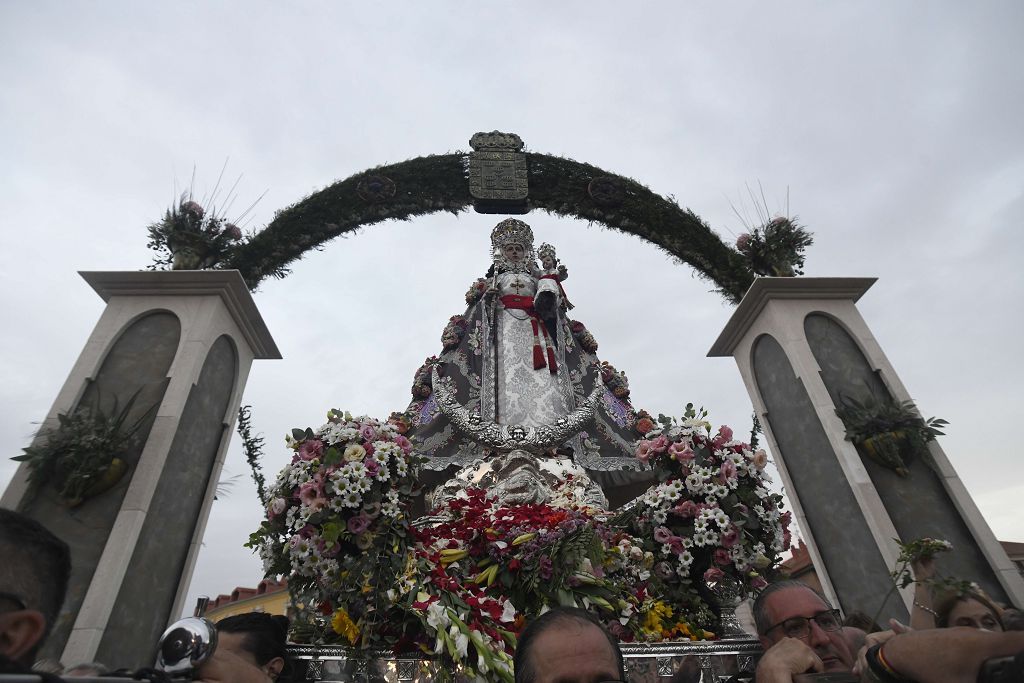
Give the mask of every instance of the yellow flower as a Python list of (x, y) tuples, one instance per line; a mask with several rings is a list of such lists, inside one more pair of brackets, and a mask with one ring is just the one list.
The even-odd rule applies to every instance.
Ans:
[(346, 448), (343, 454), (343, 461), (348, 462), (360, 461), (365, 458), (366, 452), (364, 448), (357, 444), (352, 444)]
[(356, 645), (360, 636), (360, 630), (343, 608), (339, 608), (333, 616), (331, 624), (333, 629), (336, 633), (345, 637), (351, 645)]
[(472, 580), (473, 582), (479, 584), (486, 582), (487, 587), (491, 585), (495, 579), (499, 567), (496, 563), (479, 572)]
[(660, 637), (663, 635), (663, 629), (662, 618), (671, 618), (673, 613), (671, 608), (662, 601), (655, 601), (650, 607), (644, 615), (644, 619), (641, 625), (641, 629), (646, 633)]
[(463, 559), (468, 556), (468, 551), (464, 549), (444, 549), (439, 552), (441, 564), (444, 566)]
[(518, 536), (512, 541), (512, 546), (518, 546), (524, 543), (528, 542), (532, 540), (537, 536), (536, 532), (528, 532), (530, 533), (525, 533)]

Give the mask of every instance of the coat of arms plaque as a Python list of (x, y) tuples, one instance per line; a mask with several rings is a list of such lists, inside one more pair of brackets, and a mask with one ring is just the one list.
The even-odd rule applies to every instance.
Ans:
[(469, 157), (469, 187), (476, 211), (483, 213), (504, 213), (523, 214), (528, 212), (527, 198), (528, 194), (528, 171), (526, 155), (523, 151), (524, 144), (519, 135), (495, 131), (488, 133), (475, 133), (469, 142), (473, 150)]

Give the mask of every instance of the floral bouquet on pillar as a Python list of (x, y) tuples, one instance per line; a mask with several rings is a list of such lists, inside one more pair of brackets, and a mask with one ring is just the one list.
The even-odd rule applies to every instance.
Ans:
[(698, 611), (702, 600), (717, 609), (719, 593), (739, 590), (740, 596), (766, 587), (765, 572), (779, 565), (781, 552), (790, 546), (791, 513), (783, 510), (783, 497), (767, 488), (771, 480), (765, 471), (767, 454), (733, 438), (733, 430), (723, 425), (714, 435), (705, 410), (688, 405), (681, 421), (659, 415), (660, 427), (652, 429), (637, 445), (637, 456), (655, 468), (660, 483), (652, 487), (628, 513), (635, 532), (654, 555), (652, 589), (674, 604), (689, 604)]
[(323, 641), (325, 633), (350, 646), (365, 648), (393, 648), (403, 636), (403, 616), (394, 599), (410, 560), (409, 504), (416, 491), (417, 458), (403, 432), (407, 426), (399, 420), (384, 422), (364, 416), (354, 417), (344, 411), (330, 410), (327, 423), (318, 429), (295, 429), (286, 439), (294, 452), (291, 463), (282, 470), (269, 493), (265, 520), (246, 544), (259, 552), (267, 575), (288, 575), (293, 602), (300, 612), (294, 637)]

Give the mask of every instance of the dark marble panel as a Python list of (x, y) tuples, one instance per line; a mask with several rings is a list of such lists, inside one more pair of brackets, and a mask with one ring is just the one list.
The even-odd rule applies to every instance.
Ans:
[(223, 335), (211, 346), (198, 380), (189, 395), (136, 547), (97, 654), (98, 661), (120, 667), (152, 666), (156, 642), (170, 619), (170, 612), (196, 526), (219, 446), (226, 428), (225, 417), (238, 374), (238, 356), (232, 341)]
[(66, 600), (40, 657), (59, 659), (81, 607), (143, 448), (155, 418), (155, 406), (159, 406), (169, 382), (167, 374), (178, 348), (181, 326), (176, 316), (168, 312), (154, 312), (138, 319), (128, 326), (110, 348), (96, 376), (86, 388), (78, 405), (95, 405), (95, 400), (108, 414), (116, 405), (123, 408), (133, 395), (139, 394), (128, 417), (129, 425), (150, 412), (139, 428), (135, 444), (119, 456), (129, 464), (130, 470), (115, 487), (73, 509), (69, 509), (59, 501), (55, 487), (51, 485), (43, 486), (35, 496), (23, 500), (21, 510), (39, 521), (70, 545), (72, 557), (72, 573)]
[[(942, 574), (975, 581), (997, 601), (1006, 602), (1007, 596), (937, 473), (926, 459), (915, 459), (908, 462), (909, 476), (903, 477), (869, 458), (861, 457), (866, 469), (901, 539), (907, 541), (924, 537), (942, 538), (951, 542), (956, 550), (942, 556), (940, 570)], [(848, 396), (861, 399), (868, 396), (890, 399), (891, 395), (877, 371), (873, 369), (854, 338), (834, 319), (824, 314), (810, 314), (805, 320), (804, 326), (809, 346), (821, 370), (821, 377), (835, 405), (841, 405), (841, 397)]]
[[(753, 364), (755, 379), (767, 412), (767, 419), (798, 494), (810, 527), (844, 612), (858, 610), (874, 615), (893, 584), (887, 567), (829, 441), (803, 384), (797, 377), (783, 349), (774, 338), (764, 335), (754, 343)], [(890, 599), (883, 617), (896, 617), (904, 621), (909, 617), (902, 603)]]

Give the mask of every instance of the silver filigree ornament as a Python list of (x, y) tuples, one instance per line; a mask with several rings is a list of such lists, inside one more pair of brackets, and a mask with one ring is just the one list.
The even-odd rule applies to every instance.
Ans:
[(435, 366), (432, 370), (432, 382), (437, 405), (453, 426), (477, 443), (500, 453), (523, 450), (539, 455), (564, 444), (572, 437), (585, 429), (594, 419), (601, 396), (604, 387), (597, 386), (576, 410), (548, 425), (532, 426), (499, 424), (492, 421), (484, 421), (479, 414), (468, 410), (457, 399), (451, 387), (451, 378), (440, 378)]
[(427, 502), (430, 509), (439, 509), (469, 487), (487, 490), (488, 496), (503, 506), (531, 504), (552, 504), (556, 506), (583, 506), (598, 509), (607, 509), (608, 501), (599, 485), (591, 479), (583, 468), (562, 457), (541, 457), (520, 449), (486, 459), (481, 459), (463, 468), (451, 479), (435, 489), (428, 495)]

